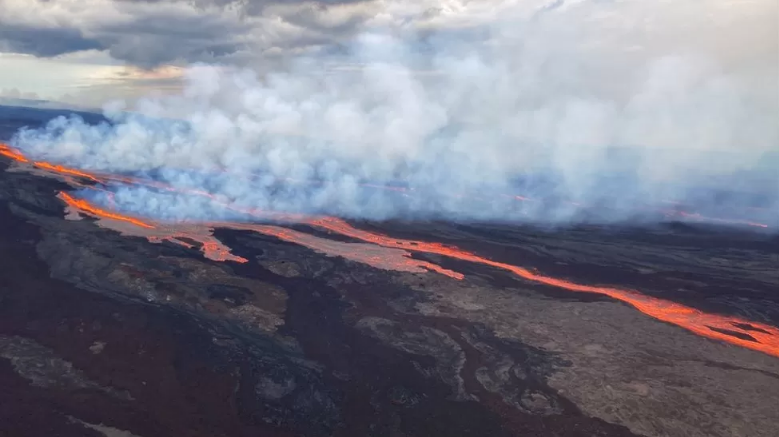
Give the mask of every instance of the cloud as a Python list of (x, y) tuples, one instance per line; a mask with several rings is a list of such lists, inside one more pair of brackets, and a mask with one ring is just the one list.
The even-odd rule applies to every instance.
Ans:
[[(144, 68), (180, 59), (205, 62), (185, 69), (184, 78), (144, 76), (141, 70), (113, 71), (99, 79), (108, 84), (130, 77), (157, 85), (183, 80), (182, 90), (142, 99), (136, 108), (144, 116), (116, 117), (114, 126), (89, 127), (73, 120), (55, 120), (46, 130), (22, 132), (14, 142), (28, 152), (86, 168), (151, 173), (177, 186), (206, 188), (246, 206), (371, 218), (434, 217), (565, 222), (590, 220), (563, 199), (596, 206), (602, 220), (625, 220), (667, 207), (666, 200), (682, 200), (704, 211), (737, 210), (756, 205), (766, 209), (756, 214), (776, 224), (779, 219), (779, 125), (779, 82), (775, 16), (777, 5), (769, 0), (736, 3), (720, 0), (668, 4), (642, 1), (479, 1), (388, 0), (339, 4), (267, 3), (254, 12), (207, 3), (98, 1), (100, 13), (77, 9), (75, 1), (47, 1), (37, 15), (11, 8), (20, 25), (79, 29), (83, 36), (100, 42), (110, 53)], [(125, 207), (138, 212), (178, 218), (216, 214), (199, 203), (129, 187), (116, 195)], [(363, 183), (390, 184), (400, 182), (416, 189), (413, 197), (400, 199), (395, 192), (366, 192)], [(515, 193), (558, 201), (517, 205), (505, 193)], [(319, 185), (290, 189), (277, 181), (317, 180)], [(473, 203), (473, 195), (498, 199)]]
[(36, 100), (40, 100), (40, 96), (36, 93), (28, 92), (22, 92), (15, 88), (0, 88), (0, 99), (15, 99)]
[[(146, 173), (181, 188), (207, 189), (246, 207), (370, 218), (454, 218), (468, 220), (502, 220), (560, 223), (592, 221), (655, 220), (670, 200), (686, 202), (699, 212), (737, 214), (758, 205), (757, 217), (779, 225), (779, 163), (775, 158), (779, 135), (775, 120), (779, 108), (771, 96), (757, 100), (747, 74), (689, 47), (634, 49), (636, 40), (601, 38), (610, 32), (622, 35), (622, 23), (615, 30), (573, 21), (570, 16), (548, 15), (519, 26), (508, 16), (486, 28), (363, 32), (337, 53), (321, 52), (298, 58), (285, 69), (261, 76), (251, 69), (201, 65), (186, 70), (184, 91), (176, 95), (142, 100), (137, 109), (145, 115), (125, 117), (113, 111), (115, 126), (87, 126), (76, 120), (56, 120), (43, 130), (22, 132), (13, 142), (30, 154), (90, 169)], [(134, 212), (168, 218), (222, 218), (221, 212), (199, 201), (136, 187), (124, 187), (115, 196), (119, 205)], [(390, 191), (367, 190), (365, 184), (400, 184), (414, 190), (409, 198)], [(551, 201), (518, 204), (513, 194)], [(323, 73), (328, 63), (354, 67)], [(298, 187), (278, 181), (316, 181)], [(585, 213), (570, 202), (591, 206)]]
[(14, 24), (3, 21), (0, 25), (0, 40), (5, 41), (6, 51), (20, 53), (33, 54), (37, 56), (50, 57), (72, 52), (104, 48), (99, 42), (85, 37), (79, 29), (71, 28), (47, 28)]
[(353, 33), (366, 18), (361, 2), (272, 2), (194, 1), (36, 0), (0, 0), (0, 48), (9, 51), (48, 57), (90, 49), (106, 50), (115, 58), (143, 67), (154, 67), (165, 63), (206, 61), (229, 62), (241, 58), (240, 52), (260, 53), (322, 45)]
[(591, 0), (479, 0), (317, 0), (0, 0), (0, 50), (27, 53), (45, 57), (92, 49), (109, 51), (114, 58), (142, 67), (153, 67), (168, 63), (206, 62), (257, 67), (277, 59), (341, 47), (359, 33), (377, 30), (404, 33), (415, 32), (422, 36), (429, 32), (441, 35), (491, 28), (496, 22), (511, 22), (519, 28), (541, 20), (566, 20), (587, 35), (588, 49), (597, 49), (600, 44), (614, 45), (622, 41), (637, 53), (662, 52), (675, 49), (703, 50), (737, 64), (771, 63), (779, 49), (777, 38), (777, 3), (771, 0), (734, 1), (730, 0), (704, 0), (673, 5), (636, 0), (613, 1)]

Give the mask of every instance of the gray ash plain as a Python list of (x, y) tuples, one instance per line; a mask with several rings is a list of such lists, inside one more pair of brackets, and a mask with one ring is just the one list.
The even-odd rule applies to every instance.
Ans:
[[(156, 244), (97, 226), (92, 220), (66, 221), (56, 191), (69, 188), (63, 183), (27, 173), (5, 171), (8, 161), (0, 161), (0, 263), (0, 436), (588, 436), (779, 436), (779, 358), (708, 338), (652, 318), (623, 303), (600, 295), (569, 292), (525, 281), (497, 269), (432, 255), (414, 255), (466, 274), (463, 282), (433, 273), (410, 273), (382, 270), (248, 231), (217, 229), (214, 235), (249, 263), (208, 261), (201, 253), (169, 243)], [(391, 222), (354, 225), (397, 237), (449, 243), (487, 257), (584, 283), (616, 285), (713, 313), (779, 326), (779, 240), (772, 235), (679, 224), (642, 228), (582, 227), (555, 231), (513, 226)]]

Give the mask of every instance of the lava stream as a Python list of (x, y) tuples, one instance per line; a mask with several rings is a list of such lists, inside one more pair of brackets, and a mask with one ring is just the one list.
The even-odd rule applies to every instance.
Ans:
[[(394, 268), (407, 271), (412, 267), (435, 271), (457, 279), (462, 279), (462, 275), (431, 263), (411, 259), (406, 251), (430, 253), (506, 270), (526, 280), (575, 292), (602, 294), (629, 304), (644, 313), (659, 320), (674, 324), (702, 336), (719, 340), (779, 357), (779, 328), (738, 318), (706, 313), (680, 304), (644, 295), (631, 290), (579, 284), (565, 280), (535, 273), (527, 269), (487, 259), (452, 246), (447, 246), (437, 243), (399, 239), (354, 228), (342, 220), (332, 217), (313, 218), (294, 214), (289, 215), (258, 210), (238, 208), (228, 203), (217, 200), (212, 194), (199, 190), (180, 189), (155, 181), (108, 175), (102, 180), (96, 175), (44, 162), (33, 162), (35, 166), (52, 173), (85, 178), (95, 181), (109, 180), (133, 184), (144, 184), (160, 189), (210, 197), (222, 206), (257, 217), (290, 220), (304, 223), (390, 249), (401, 249), (404, 258), (412, 262), (411, 267), (407, 264), (394, 264)], [(192, 246), (178, 238), (187, 238), (201, 242), (204, 254), (213, 259), (246, 262), (244, 258), (231, 255), (228, 249), (210, 234), (210, 224), (205, 237), (202, 231), (190, 233), (157, 228), (145, 221), (100, 208), (63, 192), (58, 196), (70, 207), (100, 218), (130, 224), (147, 230), (154, 230), (160, 234), (147, 236), (152, 242), (166, 239), (188, 247)], [(333, 251), (332, 242), (325, 244), (316, 237), (279, 227), (231, 223), (220, 226), (230, 228), (252, 230), (323, 251)], [(22, 153), (0, 142), (0, 154), (22, 163), (31, 162)], [(338, 255), (375, 265), (383, 254), (364, 256), (339, 250)], [(741, 336), (729, 335), (727, 331)]]
[(0, 143), (0, 155), (4, 156), (16, 161), (24, 163), (30, 162), (22, 153), (15, 149), (3, 143)]
[(93, 175), (89, 173), (73, 169), (59, 165), (51, 164), (47, 162), (43, 161), (37, 161), (32, 164), (41, 169), (70, 176), (85, 178), (97, 183), (102, 183), (103, 181)]
[(233, 223), (218, 223), (213, 226), (244, 230), (249, 230), (307, 247), (318, 252), (333, 256), (338, 256), (383, 269), (389, 270), (422, 273), (428, 271), (433, 271), (460, 280), (464, 279), (464, 275), (429, 262), (412, 258), (408, 251), (395, 248), (385, 248), (380, 246), (357, 243), (346, 243), (326, 239), (290, 229), (277, 226)]
[[(62, 191), (59, 196), (73, 211), (92, 216), (100, 220), (100, 225), (120, 232), (125, 235), (143, 236), (153, 243), (168, 241), (191, 249), (196, 246), (187, 241), (199, 242), (204, 256), (215, 261), (232, 261), (245, 264), (248, 259), (232, 254), (229, 248), (213, 236), (213, 228), (224, 228), (250, 231), (271, 236), (306, 247), (329, 256), (338, 256), (382, 269), (418, 273), (433, 271), (459, 280), (465, 278), (462, 274), (423, 260), (418, 260), (411, 257), (411, 253), (405, 250), (362, 243), (346, 243), (322, 238), (279, 226), (228, 222), (204, 223), (176, 223), (172, 224), (160, 223), (151, 224), (129, 216), (103, 210), (90, 204), (84, 200), (76, 199)], [(144, 228), (138, 232), (118, 224), (127, 223)]]
[[(337, 218), (328, 217), (309, 220), (309, 224), (343, 235), (386, 247), (406, 249), (412, 251), (436, 254), (452, 258), (506, 270), (526, 280), (575, 292), (602, 294), (631, 305), (640, 311), (659, 320), (674, 324), (702, 336), (723, 341), (779, 357), (779, 328), (738, 318), (707, 313), (676, 303), (645, 295), (631, 290), (579, 284), (565, 280), (535, 273), (527, 269), (485, 258), (452, 246), (447, 246), (437, 243), (392, 238), (387, 236), (358, 229)], [(751, 339), (746, 339), (727, 334), (721, 331), (734, 332)]]
[(154, 229), (155, 226), (138, 219), (105, 210), (92, 205), (86, 201), (81, 199), (77, 199), (64, 192), (60, 192), (58, 196), (70, 207), (87, 212), (95, 216), (125, 222), (147, 229)]

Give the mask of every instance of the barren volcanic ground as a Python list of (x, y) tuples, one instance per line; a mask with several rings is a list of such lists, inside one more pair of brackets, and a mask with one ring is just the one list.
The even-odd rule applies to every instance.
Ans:
[(171, 230), (153, 222), (134, 223), (68, 196), (74, 185), (92, 183), (72, 174), (19, 167), (19, 158), (6, 148), (0, 166), (0, 436), (592, 436), (779, 436), (779, 239), (767, 232), (674, 223), (648, 228), (582, 227), (547, 231), (525, 226), (438, 223), (348, 223), (332, 218), (267, 225), (220, 224), (204, 229)]

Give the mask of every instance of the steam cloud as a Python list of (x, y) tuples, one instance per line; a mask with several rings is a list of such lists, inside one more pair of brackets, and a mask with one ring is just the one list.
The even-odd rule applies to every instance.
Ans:
[[(202, 65), (189, 68), (182, 95), (141, 99), (135, 113), (123, 112), (120, 104), (105, 112), (112, 124), (88, 125), (76, 118), (53, 119), (44, 129), (21, 131), (12, 142), (30, 155), (85, 169), (148, 175), (177, 187), (205, 189), (241, 206), (372, 219), (419, 218), (516, 221), (559, 224), (581, 222), (656, 221), (673, 200), (687, 205), (684, 210), (779, 224), (779, 138), (776, 105), (756, 97), (746, 81), (704, 57), (688, 54), (661, 54), (642, 61), (621, 62), (631, 52), (586, 50), (577, 45), (576, 30), (530, 23), (523, 27), (495, 25), (486, 30), (461, 36), (446, 34), (364, 34), (345, 50), (299, 59), (286, 70), (261, 77), (249, 70)], [(167, 219), (214, 219), (235, 218), (205, 198), (172, 193), (141, 186), (116, 186), (115, 202), (124, 210)], [(373, 188), (365, 184), (409, 188), (406, 192)], [(544, 201), (517, 201), (515, 195)]]

